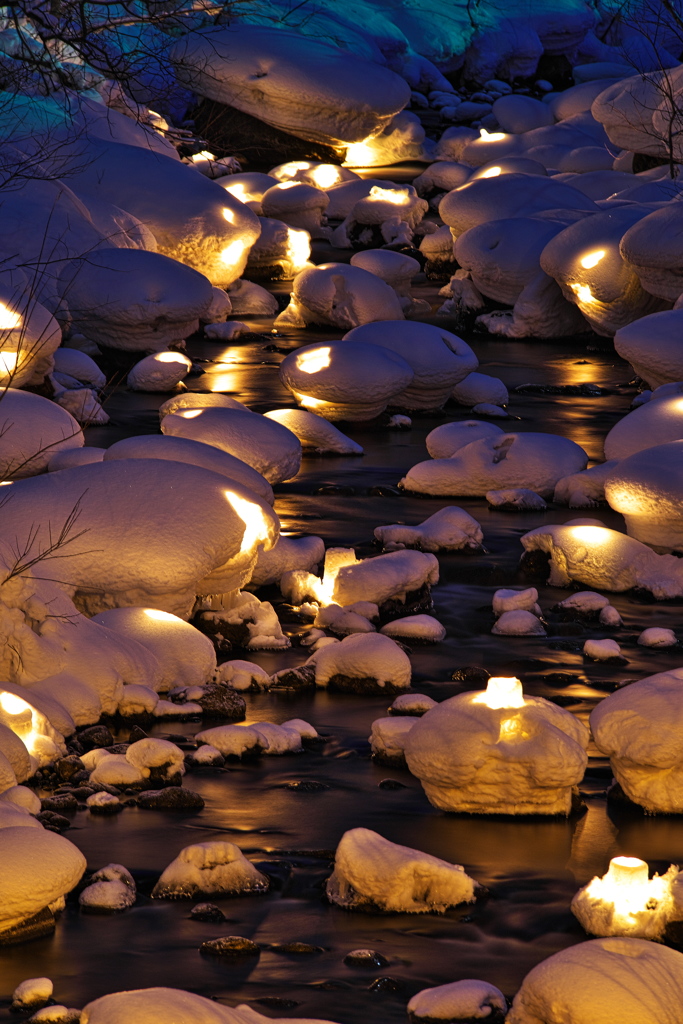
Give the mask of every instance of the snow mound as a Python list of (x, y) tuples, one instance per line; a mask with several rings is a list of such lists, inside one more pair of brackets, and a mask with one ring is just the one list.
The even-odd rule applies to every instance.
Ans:
[(36, 394), (8, 387), (3, 390), (2, 401), (2, 415), (3, 431), (0, 440), (0, 476), (3, 480), (29, 477), (45, 471), (51, 458), (63, 450), (81, 447), (84, 443), (83, 433), (76, 420), (67, 410)]
[(374, 530), (375, 539), (382, 543), (385, 549), (393, 547), (414, 547), (424, 551), (433, 552), (444, 550), (478, 549), (483, 539), (483, 533), (478, 522), (463, 509), (456, 506), (448, 506), (435, 513), (416, 527), (401, 525), (378, 527)]
[(422, 990), (411, 998), (406, 1009), (411, 1022), (442, 1020), (454, 1024), (460, 1021), (470, 1023), (481, 1019), (493, 1024), (503, 1020), (507, 1007), (507, 1002), (503, 994), (494, 986), (480, 980), (467, 979)]
[(381, 627), (380, 634), (403, 640), (427, 643), (432, 642), (439, 642), (446, 638), (446, 629), (439, 621), (432, 616), (425, 614), (419, 614), (395, 619)]
[(683, 954), (663, 946), (633, 938), (602, 938), (574, 945), (555, 954), (537, 965), (525, 978), (506, 1019), (507, 1024), (542, 1024), (547, 1021), (564, 1019), (572, 1024), (594, 1024), (612, 1019), (631, 1020), (640, 1024), (661, 1024), (663, 1007), (673, 1022), (683, 1015)]
[(233, 660), (222, 663), (216, 670), (213, 677), (215, 682), (224, 683), (237, 691), (268, 689), (270, 685), (270, 676), (259, 666), (252, 662), (240, 660)]
[(363, 448), (336, 428), (323, 417), (302, 409), (280, 409), (268, 412), (264, 415), (288, 428), (299, 440), (303, 447), (313, 448), (319, 452), (329, 452), (337, 454), (356, 455), (363, 455)]
[(85, 870), (86, 862), (82, 853), (70, 841), (48, 830), (11, 827), (2, 830), (3, 868), (0, 878), (0, 934), (19, 926), (69, 892), (77, 883)]
[(374, 321), (403, 319), (403, 314), (400, 302), (393, 288), (378, 277), (359, 267), (333, 262), (318, 265), (301, 271), (294, 280), (289, 305), (274, 321), (275, 326), (305, 327), (311, 324), (327, 324), (348, 330)]
[(213, 841), (188, 846), (165, 868), (151, 895), (157, 898), (192, 898), (211, 895), (231, 896), (266, 892), (269, 886), (268, 879), (249, 862), (237, 846), (229, 842)]
[(430, 457), (434, 459), (449, 458), (459, 450), (474, 441), (486, 437), (494, 437), (505, 432), (496, 425), (484, 421), (472, 420), (466, 420), (441, 424), (435, 428), (427, 435), (426, 444)]
[(268, 480), (271, 484), (290, 479), (296, 475), (300, 467), (301, 455), (301, 446), (296, 436), (280, 423), (259, 414), (236, 409), (216, 407), (199, 407), (184, 409), (165, 415), (161, 423), (162, 434), (185, 438), (213, 446), (245, 462)]
[(679, 395), (669, 395), (647, 403), (634, 409), (616, 423), (606, 436), (604, 443), (605, 457), (609, 460), (620, 460), (643, 450), (683, 438), (683, 404)]
[(373, 831), (363, 828), (355, 828), (343, 834), (336, 851), (334, 871), (327, 883), (327, 895), (330, 901), (348, 909), (367, 907), (393, 913), (418, 913), (443, 912), (449, 907), (475, 900), (475, 882), (467, 875), (462, 867), (410, 848), (392, 843)]
[(683, 309), (673, 309), (654, 313), (648, 316), (644, 316), (622, 328), (616, 333), (614, 343), (618, 354), (632, 365), (635, 373), (643, 379), (652, 388), (657, 388), (663, 384), (677, 382), (683, 379), (683, 345), (681, 341), (681, 330), (683, 326)]
[(373, 759), (380, 763), (396, 767), (405, 767), (404, 749), (406, 736), (418, 718), (407, 715), (384, 717), (373, 721), (369, 738)]
[[(143, 1024), (167, 1024), (174, 1018), (198, 1024), (265, 1024), (273, 1019), (261, 1015), (245, 1004), (234, 1007), (224, 1006), (214, 1001), (192, 993), (177, 989), (157, 987), (109, 994), (87, 1004), (81, 1014), (81, 1024), (129, 1024), (133, 1021)], [(292, 1019), (292, 1024), (330, 1024), (330, 1022)], [(278, 1019), (275, 1024), (284, 1024), (284, 1019)]]
[(355, 633), (344, 638), (341, 643), (325, 646), (316, 651), (305, 664), (314, 666), (316, 686), (350, 692), (367, 693), (394, 693), (409, 688), (411, 676), (411, 666), (409, 658), (393, 640), (380, 634)]

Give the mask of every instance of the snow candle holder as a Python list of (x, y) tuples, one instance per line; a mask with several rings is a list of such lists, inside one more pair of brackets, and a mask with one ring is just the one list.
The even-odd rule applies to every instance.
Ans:
[(683, 918), (683, 885), (679, 881), (679, 870), (673, 864), (663, 876), (655, 874), (650, 880), (647, 862), (634, 857), (621, 856), (611, 859), (606, 875), (595, 877), (573, 897), (571, 909), (583, 928), (590, 934), (602, 937), (611, 936), (625, 936), (644, 939), (661, 939), (668, 923)]
[(485, 691), (462, 693), (439, 704), (420, 719), (407, 735), (405, 752), (408, 768), (421, 782), (432, 805), (446, 811), (482, 814), (545, 815), (569, 815), (577, 785), (583, 777), (587, 760), (586, 750), (589, 734), (584, 725), (570, 713), (543, 698), (524, 695), (521, 682), (515, 678), (491, 677)]

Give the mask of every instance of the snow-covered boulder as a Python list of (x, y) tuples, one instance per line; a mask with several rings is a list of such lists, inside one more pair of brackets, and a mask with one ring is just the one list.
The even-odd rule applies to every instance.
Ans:
[[(507, 405), (509, 401), (508, 389), (500, 379), (489, 375), (476, 372), (471, 372), (453, 388), (452, 398), (458, 403), (473, 409), (473, 411), (482, 413), (484, 409), (476, 408), (485, 405), (502, 407)], [(491, 424), (486, 424), (489, 428), (488, 435), (483, 434), (479, 436), (492, 436)], [(488, 411), (489, 416), (493, 413)]]
[(276, 183), (263, 194), (261, 202), (263, 216), (284, 222), (288, 226), (308, 232), (311, 238), (327, 238), (329, 233), (325, 225), (325, 212), (330, 200), (324, 191), (309, 184), (289, 180)]
[(219, 638), (227, 637), (232, 643), (250, 650), (271, 650), (289, 648), (290, 641), (283, 632), (277, 615), (271, 603), (265, 601), (261, 602), (253, 593), (243, 592), (237, 595), (232, 594), (222, 597), (215, 595), (208, 595), (200, 601), (200, 620), (208, 631)]
[(242, 172), (244, 173), (229, 174), (213, 179), (236, 199), (248, 206), (260, 217), (261, 213), (261, 200), (265, 191), (277, 183), (280, 179), (274, 175), (257, 172)]
[(598, 749), (609, 757), (615, 777), (628, 797), (651, 813), (683, 813), (683, 747), (680, 740), (681, 712), (677, 698), (683, 674), (679, 668), (648, 677), (616, 691), (600, 702), (591, 714), (591, 729)]
[(4, 789), (13, 788), (15, 782), (23, 782), (31, 776), (34, 770), (27, 747), (24, 742), (20, 731), (12, 729), (14, 715), (11, 714), (12, 703), (10, 694), (4, 693), (0, 695), (0, 753), (8, 763), (14, 776), (14, 781)]
[(192, 362), (188, 357), (178, 351), (160, 351), (147, 356), (141, 360), (129, 371), (126, 383), (130, 390), (157, 392), (171, 391), (185, 378), (192, 367)]
[(193, 898), (210, 895), (231, 896), (266, 892), (269, 886), (268, 879), (251, 864), (236, 845), (222, 840), (189, 845), (165, 868), (154, 888), (152, 895), (157, 898)]
[(42, 396), (10, 387), (2, 391), (0, 418), (2, 422), (2, 435), (0, 439), (0, 477), (5, 480), (32, 476), (43, 472), (54, 455), (64, 450), (82, 447), (84, 443), (83, 431), (70, 413)]
[(663, 302), (644, 290), (636, 273), (622, 258), (619, 247), (623, 234), (642, 217), (647, 208), (630, 205), (587, 217), (567, 227), (548, 241), (540, 257), (540, 265), (545, 272), (557, 281), (566, 300), (575, 303), (596, 333), (610, 337), (623, 326), (662, 308)]
[(475, 226), (492, 220), (519, 216), (530, 217), (548, 210), (556, 210), (595, 213), (599, 210), (591, 200), (569, 185), (536, 175), (506, 174), (492, 177), (475, 179), (453, 190), (444, 197), (439, 206), (439, 215), (450, 228), (454, 239)]
[(442, 197), (446, 193), (463, 184), (470, 178), (472, 171), (469, 166), (452, 160), (438, 160), (428, 166), (419, 176), (414, 179), (413, 184), (419, 196), (429, 199), (436, 196)]
[(54, 372), (55, 378), (65, 375), (96, 390), (100, 390), (106, 385), (106, 376), (92, 358), (84, 352), (74, 348), (60, 347), (54, 352)]
[(197, 594), (219, 594), (238, 590), (249, 578), (260, 544), (270, 548), (278, 536), (279, 523), (269, 505), (237, 483), (203, 468), (166, 460), (134, 459), (96, 463), (16, 482), (8, 488), (0, 536), (22, 546), (38, 563), (49, 556), (49, 537), (63, 536), (60, 557), (60, 575), (69, 580), (79, 604), (93, 614), (108, 607), (143, 604), (189, 617)]
[(640, 541), (604, 527), (600, 521), (581, 519), (562, 524), (550, 524), (531, 531), (520, 538), (525, 551), (542, 551), (548, 555), (550, 568), (549, 582), (551, 586), (568, 586), (572, 580), (599, 589), (620, 592), (636, 587), (650, 591), (657, 600), (679, 597), (683, 592), (683, 567), (680, 559), (668, 554), (659, 555)]
[(546, 636), (545, 628), (536, 615), (527, 610), (521, 609), (516, 609), (508, 611), (503, 611), (490, 631), (495, 635), (518, 636)]
[(405, 744), (406, 761), (411, 772), (419, 778), (430, 802), (442, 810), (476, 813), (535, 814), (569, 814), (573, 791), (583, 777), (587, 761), (588, 729), (570, 713), (543, 698), (524, 696), (518, 680), (492, 679), (485, 691), (463, 693), (444, 701), (421, 718), (410, 731)]
[(630, 363), (636, 373), (653, 389), (667, 383), (677, 382), (683, 379), (683, 342), (681, 334), (683, 327), (683, 309), (673, 309), (654, 313), (643, 317), (623, 327), (616, 333), (614, 342), (616, 350), (621, 357)]
[(506, 488), (502, 489), (486, 491), (485, 497), (489, 506), (493, 508), (499, 508), (509, 511), (545, 510), (547, 506), (545, 500), (534, 491), (527, 488)]
[(49, 472), (57, 471), (91, 463), (102, 461), (106, 449), (92, 446), (84, 446), (80, 448), (66, 448), (52, 457), (49, 462), (47, 467)]
[(25, 682), (24, 685), (35, 694), (43, 695), (61, 704), (72, 718), (75, 725), (81, 727), (98, 723), (103, 710), (100, 696), (96, 686), (67, 672), (60, 672), (34, 682)]
[(538, 604), (538, 592), (536, 588), (529, 588), (522, 590), (516, 590), (503, 588), (495, 591), (492, 601), (492, 609), (495, 616), (499, 617), (508, 612), (521, 610), (530, 612), (540, 618), (541, 610)]
[(395, 619), (381, 627), (380, 633), (398, 640), (419, 643), (436, 643), (445, 639), (447, 632), (445, 627), (433, 616), (426, 614), (416, 614)]
[(646, 403), (634, 409), (616, 423), (606, 436), (604, 443), (605, 456), (607, 460), (619, 460), (644, 450), (683, 438), (683, 403), (679, 394), (671, 394)]
[(596, 936), (626, 936), (641, 939), (661, 940), (669, 923), (683, 919), (683, 880), (679, 881), (679, 869), (673, 865), (661, 876), (656, 873), (650, 880), (647, 862), (634, 857), (617, 857), (612, 859), (604, 876), (594, 878), (574, 895), (570, 908), (586, 932)]
[(342, 223), (337, 227), (332, 235), (333, 244), (340, 248), (350, 248), (357, 245), (404, 243), (411, 246), (416, 229), (429, 209), (427, 201), (420, 198), (412, 184), (389, 189), (373, 186), (368, 195), (358, 200)]
[(619, 79), (605, 88), (594, 100), (591, 109), (594, 118), (602, 124), (611, 142), (623, 149), (652, 156), (667, 158), (671, 151), (674, 160), (679, 160), (683, 155), (676, 135), (670, 141), (668, 131), (671, 118), (670, 102), (677, 103), (683, 85), (681, 68), (657, 63), (657, 70), (647, 69), (647, 73)]
[(325, 552), (323, 539), (314, 536), (294, 537), (280, 535), (276, 544), (268, 551), (260, 550), (256, 565), (252, 574), (250, 582), (252, 588), (279, 582), (286, 572), (298, 571), (311, 572), (323, 561)]
[(551, 496), (558, 479), (586, 468), (587, 455), (579, 446), (570, 440), (557, 435), (528, 432), (515, 434), (502, 434), (477, 440), (456, 451), (451, 457), (422, 462), (411, 468), (401, 484), (406, 490), (435, 495), (484, 495), (487, 491), (509, 487), (530, 489), (543, 496)]
[(565, 504), (575, 508), (592, 507), (605, 500), (604, 489), (605, 480), (617, 463), (615, 459), (574, 474), (570, 475), (559, 480), (556, 485), (553, 499), (554, 503)]
[[(134, 1020), (146, 1024), (166, 1024), (174, 1017), (190, 1021), (194, 1024), (266, 1024), (271, 1019), (260, 1014), (244, 1003), (234, 1008), (186, 991), (170, 988), (156, 987), (108, 994), (87, 1004), (80, 1015), (81, 1024), (129, 1024)], [(305, 1024), (331, 1024), (325, 1021), (306, 1021)], [(283, 1018), (277, 1024), (283, 1024)]]
[(356, 253), (351, 257), (350, 264), (374, 274), (391, 286), (397, 294), (403, 310), (407, 316), (431, 312), (429, 304), (419, 300), (414, 300), (411, 293), (411, 281), (421, 270), (420, 262), (407, 254), (387, 249), (367, 249)]
[(394, 116), (381, 132), (349, 146), (346, 151), (344, 167), (368, 168), (377, 166), (382, 167), (408, 160), (424, 162), (431, 160), (434, 145), (426, 138), (425, 129), (417, 115), (411, 111), (403, 110)]
[(670, 1015), (672, 1021), (683, 1013), (683, 954), (661, 945), (634, 938), (601, 938), (573, 945), (549, 957), (530, 971), (516, 996), (506, 1020), (508, 1024), (539, 1024), (562, 1019), (573, 1024), (596, 1024), (613, 1020), (626, 1021), (630, 1018), (639, 1024), (660, 1024), (663, 1012)]
[(448, 398), (452, 389), (478, 366), (478, 360), (470, 346), (456, 335), (439, 327), (414, 321), (394, 321), (388, 320), (359, 326), (346, 334), (342, 340), (379, 346), (396, 354), (408, 363), (414, 374), (413, 379), (405, 390), (392, 398), (392, 404), (409, 409), (433, 409), (442, 406)]
[(505, 996), (494, 986), (482, 981), (471, 979), (466, 979), (431, 988), (423, 989), (410, 999), (407, 1010), (410, 1021), (414, 1024), (421, 1022), (446, 1021), (450, 1024), (469, 1024), (481, 1020), (491, 1024), (503, 1024), (507, 1007)]
[(351, 212), (357, 201), (368, 196), (373, 187), (389, 190), (395, 188), (395, 183), (385, 179), (371, 178), (342, 181), (326, 190), (330, 201), (327, 211), (328, 221), (340, 221), (345, 219)]
[[(683, 218), (677, 202), (666, 202), (660, 208), (656, 208), (637, 220), (623, 235), (620, 246), (622, 257), (626, 263), (638, 277), (644, 289), (651, 294), (667, 302), (675, 302), (683, 290), (683, 277), (677, 255), (680, 249), (681, 234), (683, 230)], [(670, 198), (664, 194), (663, 199)]]
[(229, 395), (220, 393), (190, 392), (180, 392), (165, 400), (159, 407), (159, 421), (161, 422), (165, 416), (184, 409), (197, 408), (211, 408), (215, 407), (250, 411), (248, 406)]
[(125, 638), (131, 638), (149, 649), (155, 657), (161, 669), (162, 678), (155, 686), (158, 692), (164, 692), (174, 687), (204, 685), (212, 676), (216, 668), (216, 657), (214, 645), (206, 636), (189, 623), (174, 615), (154, 608), (127, 607), (109, 609), (94, 616), (92, 620), (107, 627)]
[(504, 433), (503, 429), (494, 424), (483, 421), (474, 420), (452, 421), (442, 424), (435, 428), (427, 435), (426, 442), (427, 449), (431, 458), (438, 459), (449, 458), (462, 448), (474, 441), (484, 437), (494, 437)]
[(454, 905), (474, 902), (476, 882), (467, 875), (462, 867), (410, 848), (392, 843), (377, 833), (364, 828), (355, 828), (343, 834), (336, 851), (334, 871), (327, 883), (327, 897), (333, 902), (347, 909), (364, 908), (396, 913), (418, 913), (441, 912)]
[(237, 725), (220, 725), (196, 734), (195, 739), (198, 743), (210, 746), (219, 751), (223, 756), (239, 757), (261, 754), (264, 747), (263, 738), (256, 729), (251, 726)]
[(243, 111), (284, 131), (310, 141), (335, 146), (359, 142), (378, 133), (409, 102), (410, 90), (405, 80), (389, 70), (346, 50), (277, 28), (237, 23), (228, 26), (184, 34), (171, 53), (178, 77), (196, 93)]
[(249, 277), (270, 280), (291, 279), (310, 265), (309, 260), (311, 248), (311, 236), (307, 230), (289, 226), (284, 220), (265, 217), (260, 217), (261, 231), (259, 238), (250, 250), (246, 271)]
[(628, 535), (660, 551), (683, 551), (683, 520), (681, 516), (681, 501), (683, 497), (683, 439), (641, 450), (617, 463), (605, 480), (605, 496), (611, 507), (624, 515)]
[(404, 747), (407, 734), (418, 719), (408, 715), (383, 717), (372, 722), (370, 740), (372, 756), (376, 762), (395, 767), (405, 767)]
[(390, 714), (398, 716), (407, 715), (405, 716), (420, 717), (437, 704), (437, 702), (427, 695), (416, 693), (402, 694), (395, 698), (388, 710)]
[(335, 327), (349, 329), (378, 320), (395, 320), (404, 318), (400, 302), (393, 288), (376, 276), (363, 269), (340, 263), (324, 263), (302, 271), (295, 277), (288, 307), (275, 320), (275, 326), (305, 327), (311, 324), (329, 324)]
[(424, 551), (435, 552), (441, 550), (460, 550), (464, 548), (480, 549), (483, 534), (480, 525), (472, 516), (463, 509), (456, 506), (446, 506), (417, 526), (400, 525), (377, 527), (374, 531), (374, 536), (385, 548), (394, 547), (414, 547)]
[(185, 438), (213, 446), (245, 462), (268, 480), (271, 484), (290, 479), (296, 475), (300, 467), (301, 455), (301, 444), (292, 432), (276, 421), (252, 412), (220, 407), (184, 408), (164, 416), (160, 428), (165, 435)]
[(413, 369), (403, 358), (387, 348), (358, 341), (342, 341), (304, 346), (289, 354), (280, 365), (280, 378), (301, 405), (326, 419), (359, 420), (371, 419), (380, 414), (391, 400), (403, 392), (413, 379)]
[(16, 388), (26, 385), (40, 385), (47, 374), (53, 370), (54, 354), (61, 341), (61, 327), (50, 312), (39, 302), (26, 281), (19, 283), (16, 272), (9, 279), (5, 278), (0, 284), (0, 382), (3, 387), (10, 385)]
[(664, 648), (677, 645), (678, 641), (676, 635), (673, 630), (660, 627), (648, 627), (638, 637), (637, 641), (638, 645), (653, 648)]
[(103, 913), (112, 913), (127, 909), (134, 905), (136, 900), (136, 887), (133, 877), (125, 867), (119, 864), (111, 863), (100, 869), (93, 874), (88, 885), (79, 895), (79, 905), (88, 910)]
[[(191, 464), (209, 470), (236, 481), (271, 505), (274, 501), (272, 487), (264, 477), (244, 461), (213, 445), (178, 436), (145, 434), (126, 438), (116, 442), (103, 452), (104, 461), (124, 459), (158, 459)], [(194, 408), (191, 403), (178, 408)], [(197, 398), (207, 397), (202, 395)]]
[[(70, 185), (75, 191), (84, 193), (88, 198), (113, 204), (138, 218), (152, 234), (159, 252), (199, 271), (216, 286), (225, 287), (236, 281), (244, 270), (249, 249), (259, 235), (259, 223), (255, 214), (213, 181), (177, 160), (152, 151), (147, 147), (126, 145), (89, 139), (86, 157), (81, 149), (68, 167)], [(90, 250), (81, 244), (77, 251), (71, 251), (70, 258), (77, 259)], [(108, 246), (121, 243), (108, 241)], [(155, 247), (147, 243), (144, 248)]]
[(46, 910), (46, 924), (37, 934), (52, 930), (53, 916), (47, 908), (69, 892), (78, 882), (86, 867), (85, 858), (78, 848), (61, 836), (46, 830), (18, 827), (2, 828), (3, 869), (0, 875), (0, 936), (7, 940), (7, 932), (20, 935), (23, 925), (30, 925), (31, 919)]
[(553, 114), (548, 105), (532, 97), (518, 94), (509, 94), (496, 99), (493, 105), (493, 114), (503, 132), (515, 134), (522, 134), (528, 131), (553, 124), (554, 120)]
[(409, 658), (393, 640), (380, 634), (357, 633), (346, 637), (340, 643), (322, 647), (313, 654), (306, 664), (314, 666), (316, 686), (349, 692), (379, 694), (400, 692), (410, 687), (411, 669)]
[(176, 260), (155, 252), (132, 249), (111, 248), (98, 250), (84, 259), (77, 259), (66, 265), (60, 276), (60, 285), (65, 293), (69, 319), (73, 329), (100, 344), (129, 351), (160, 351), (186, 338), (198, 329), (200, 319), (208, 310), (212, 300), (211, 284), (204, 275)]
[(288, 428), (299, 440), (303, 447), (312, 448), (321, 453), (331, 453), (343, 455), (363, 455), (363, 448), (335, 427), (326, 419), (303, 409), (289, 409), (285, 408), (268, 412), (264, 415)]
[(240, 691), (268, 689), (270, 685), (270, 677), (264, 669), (254, 663), (241, 660), (230, 660), (218, 666), (214, 675), (214, 681), (227, 684), (230, 688)]

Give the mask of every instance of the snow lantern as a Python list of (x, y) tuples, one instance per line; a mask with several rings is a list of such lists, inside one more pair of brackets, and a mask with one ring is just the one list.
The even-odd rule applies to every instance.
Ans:
[(491, 677), (485, 691), (463, 693), (443, 702), (423, 716), (409, 732), (405, 746), (406, 761), (412, 774), (419, 778), (430, 802), (441, 810), (485, 814), (569, 814), (575, 789), (583, 777), (587, 761), (588, 729), (567, 711), (542, 698), (523, 695), (522, 683), (517, 678)]
[(661, 939), (669, 922), (683, 918), (683, 885), (678, 881), (679, 869), (672, 865), (664, 875), (655, 874), (650, 880), (647, 862), (635, 857), (620, 856), (610, 859), (608, 871), (601, 877), (595, 877), (572, 898), (571, 909), (587, 933), (598, 936), (620, 935), (643, 939)]

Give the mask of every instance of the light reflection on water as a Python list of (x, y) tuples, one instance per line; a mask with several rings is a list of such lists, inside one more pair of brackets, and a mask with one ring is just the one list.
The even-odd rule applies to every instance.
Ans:
[[(2, 951), (4, 992), (24, 978), (43, 975), (53, 978), (57, 1000), (76, 1006), (107, 991), (153, 985), (177, 985), (234, 1004), (243, 1000), (271, 1015), (325, 1017), (349, 1024), (372, 1021), (403, 1024), (407, 999), (420, 988), (468, 977), (483, 978), (512, 995), (527, 971), (544, 957), (585, 937), (567, 909), (574, 891), (618, 852), (642, 857), (657, 869), (681, 857), (683, 822), (605, 808), (605, 763), (593, 749), (585, 788), (591, 797), (585, 817), (563, 821), (511, 820), (447, 816), (433, 809), (409, 773), (372, 764), (367, 739), (372, 721), (385, 713), (389, 700), (322, 693), (249, 696), (249, 717), (279, 721), (302, 716), (326, 736), (326, 745), (299, 756), (274, 758), (188, 775), (186, 785), (205, 796), (206, 811), (192, 816), (130, 809), (110, 820), (78, 813), (68, 837), (84, 851), (91, 869), (116, 860), (134, 871), (142, 894), (135, 909), (110, 918), (82, 915), (70, 905), (54, 937)], [(477, 664), (496, 674), (520, 674), (527, 692), (560, 698), (585, 720), (595, 703), (618, 683), (679, 665), (677, 651), (638, 648), (635, 637), (648, 625), (677, 626), (681, 610), (675, 605), (638, 605), (622, 594), (612, 598), (626, 622), (618, 637), (629, 663), (623, 666), (587, 663), (580, 652), (585, 637), (605, 635), (592, 628), (583, 637), (511, 638), (491, 636), (491, 597), (496, 587), (524, 584), (518, 568), (521, 534), (544, 522), (563, 522), (582, 513), (566, 509), (512, 515), (488, 509), (483, 499), (446, 500), (367, 492), (378, 485), (394, 486), (412, 464), (426, 458), (425, 435), (443, 419), (470, 418), (455, 406), (443, 417), (415, 417), (410, 432), (391, 432), (376, 425), (349, 425), (346, 432), (365, 447), (365, 458), (306, 456), (299, 476), (278, 489), (277, 510), (290, 530), (321, 534), (328, 544), (353, 544), (369, 555), (374, 526), (402, 521), (416, 524), (445, 505), (459, 503), (483, 524), (485, 553), (441, 556), (441, 583), (433, 590), (437, 616), (449, 629), (445, 643), (413, 650), (414, 688), (439, 698), (461, 691), (449, 678), (454, 669)], [(609, 390), (602, 398), (551, 394), (513, 395), (510, 410), (517, 419), (499, 422), (504, 429), (549, 431), (570, 437), (600, 459), (602, 438), (629, 405), (633, 392), (619, 387), (631, 374), (603, 338), (556, 343), (493, 340), (471, 335), (483, 372), (502, 377), (507, 385), (597, 383)], [(441, 916), (355, 915), (327, 905), (321, 894), (331, 852), (347, 827), (370, 827), (388, 838), (464, 865), (491, 893), (489, 900)], [(190, 902), (153, 902), (146, 896), (160, 871), (187, 844), (218, 838), (236, 842), (255, 862), (267, 862), (277, 885), (268, 896), (218, 901), (230, 920), (222, 926), (189, 920)], [(340, 331), (288, 331), (274, 339), (270, 321), (254, 321), (262, 336), (229, 349), (240, 357), (229, 370), (206, 363), (206, 373), (187, 382), (196, 391), (219, 385), (259, 411), (291, 403), (276, 374), (284, 353), (265, 349), (275, 344), (281, 349), (339, 336)], [(121, 437), (158, 431), (157, 408), (166, 397), (119, 391), (108, 404), (112, 424), (87, 430), (87, 444), (107, 446)], [(325, 947), (324, 954), (289, 958), (264, 949), (257, 961), (225, 963), (198, 955), (201, 941), (222, 934), (244, 935), (266, 945), (297, 939)], [(403, 990), (367, 993), (374, 974), (343, 965), (344, 954), (357, 947), (377, 948), (391, 961), (381, 972), (404, 983)], [(305, 661), (304, 652), (249, 654), (268, 671)], [(192, 358), (224, 361), (225, 349), (207, 340), (191, 344)], [(306, 794), (285, 788), (287, 783), (309, 777), (330, 788)], [(296, 1009), (265, 1009), (255, 1001), (267, 995), (296, 1000)], [(541, 585), (539, 602), (546, 611), (567, 594)], [(315, 495), (322, 484), (345, 484), (353, 494)], [(590, 514), (619, 529), (621, 517), (601, 507)], [(154, 733), (199, 731), (197, 725), (155, 726)], [(380, 790), (378, 783), (389, 776), (406, 788)], [(432, 285), (416, 290), (434, 300)], [(11, 1020), (2, 1003), (0, 1020)]]

